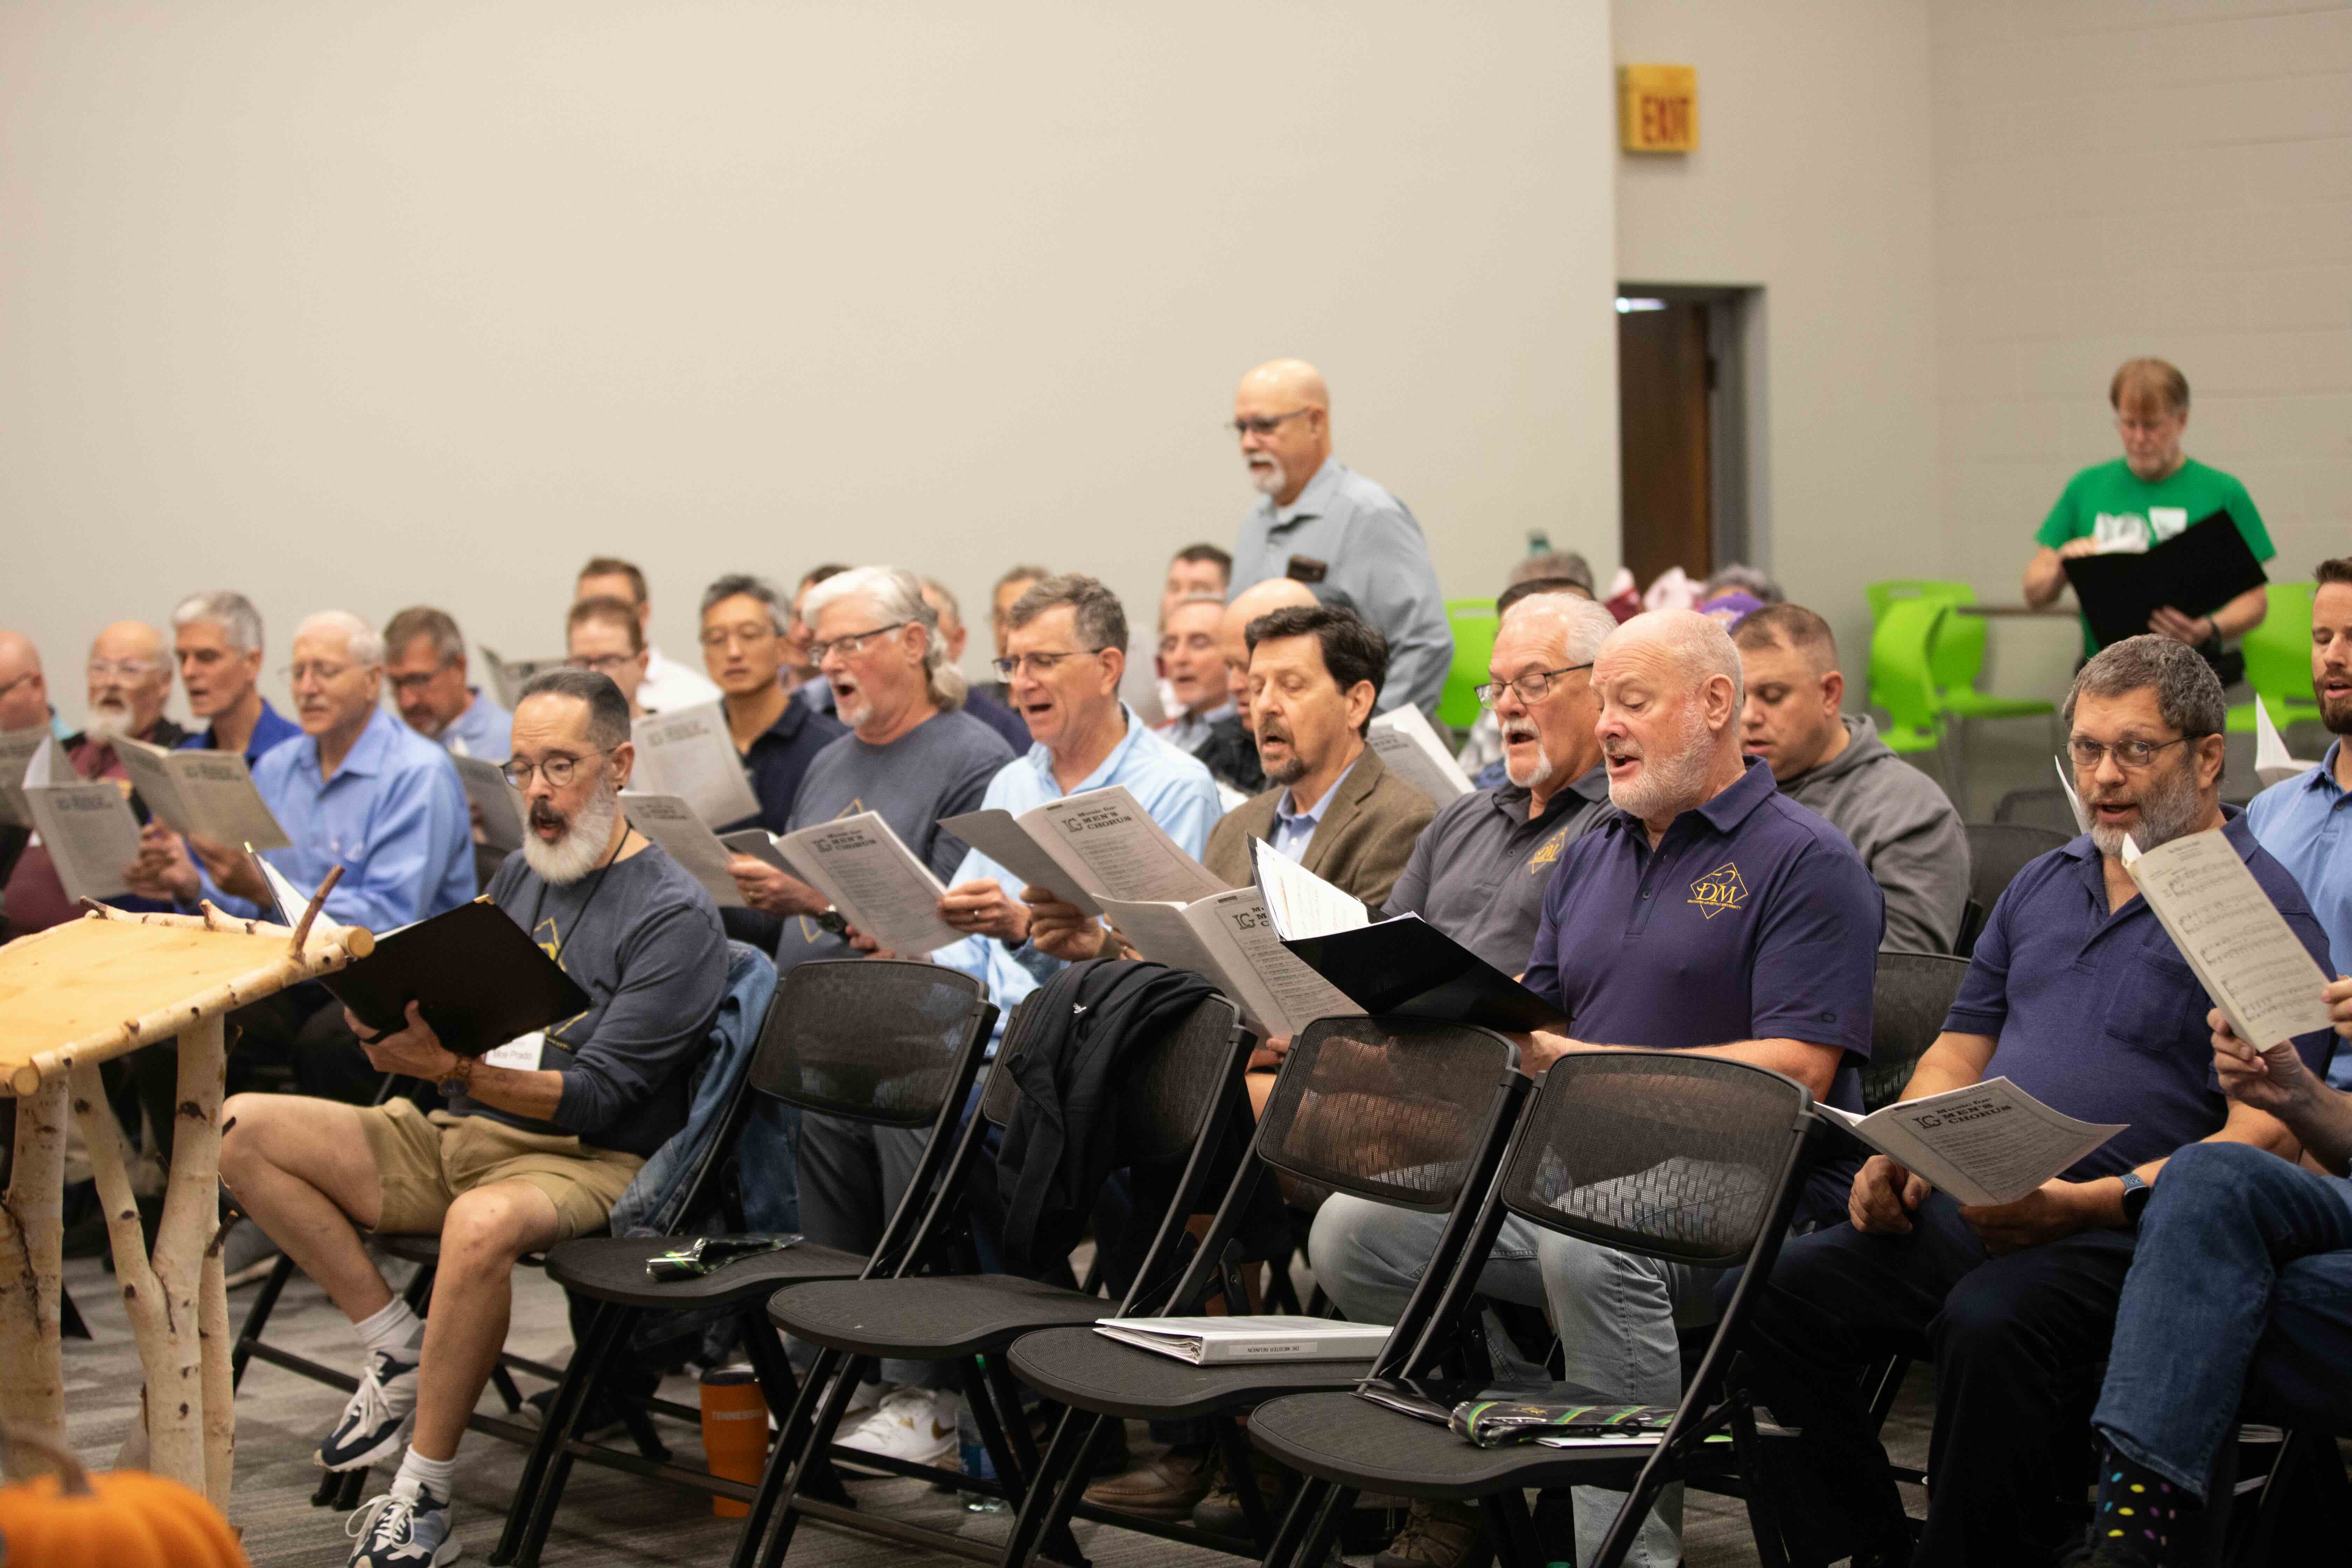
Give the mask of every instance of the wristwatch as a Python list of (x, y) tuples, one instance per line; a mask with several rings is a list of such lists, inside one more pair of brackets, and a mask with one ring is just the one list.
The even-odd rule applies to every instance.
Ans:
[(2122, 1185), (2121, 1205), (2126, 1226), (2136, 1229), (2152, 1194), (2152, 1186), (2135, 1171), (2126, 1171), (2121, 1177)]
[(439, 1088), (444, 1096), (450, 1099), (470, 1094), (471, 1080), (478, 1059), (452, 1052), (454, 1058), (450, 1074), (440, 1080)]

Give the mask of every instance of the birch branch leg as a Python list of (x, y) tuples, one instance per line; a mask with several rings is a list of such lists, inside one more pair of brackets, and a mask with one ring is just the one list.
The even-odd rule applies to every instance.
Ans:
[(173, 1163), (152, 1259), (163, 1291), (170, 1333), (171, 1359), (167, 1383), (149, 1389), (148, 1405), (154, 1470), (199, 1491), (205, 1486), (203, 1354), (198, 1301), (205, 1249), (219, 1226), (219, 1115), (225, 1071), (225, 1020), (218, 1014), (194, 1024), (180, 1035)]
[(0, 1363), (9, 1370), (0, 1377), (0, 1425), (57, 1447), (65, 1443), (62, 1363), (58, 1312), (62, 1225), (62, 1185), (66, 1132), (66, 1089), (58, 1079), (17, 1099), (14, 1165), (5, 1199), (0, 1199)]
[[(121, 1132), (105, 1092), (99, 1066), (84, 1063), (72, 1068), (70, 1082), (71, 1106), (82, 1127), (100, 1200), (106, 1217), (116, 1277), (142, 1364), (145, 1388), (159, 1389), (168, 1385), (172, 1352), (163, 1290), (152, 1268), (138, 1207), (128, 1176)], [(144, 1406), (142, 1416), (116, 1467), (122, 1468), (126, 1458), (138, 1458), (145, 1468), (146, 1417)]]
[(231, 1358), (234, 1342), (229, 1322), (223, 1248), (230, 1226), (218, 1229), (204, 1251), (198, 1313), (204, 1405), (205, 1491), (208, 1500), (226, 1516), (233, 1486), (236, 1420)]

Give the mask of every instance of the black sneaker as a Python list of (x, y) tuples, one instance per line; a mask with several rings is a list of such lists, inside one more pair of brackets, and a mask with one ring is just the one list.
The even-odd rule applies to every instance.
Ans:
[(461, 1555), (462, 1546), (452, 1534), (448, 1500), (436, 1498), (421, 1485), (413, 1498), (395, 1490), (373, 1500), (353, 1513), (346, 1526), (346, 1534), (357, 1538), (347, 1568), (441, 1568)]
[(379, 1351), (371, 1356), (339, 1422), (316, 1452), (317, 1462), (331, 1472), (362, 1468), (398, 1454), (413, 1423), (418, 1391), (419, 1350), (413, 1347), (401, 1352)]

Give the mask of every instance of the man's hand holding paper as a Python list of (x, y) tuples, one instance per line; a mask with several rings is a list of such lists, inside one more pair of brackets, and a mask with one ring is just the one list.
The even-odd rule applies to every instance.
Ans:
[(1028, 939), (1030, 916), (1027, 907), (1007, 895), (1002, 886), (992, 879), (980, 879), (950, 887), (938, 901), (940, 919), (952, 929), (967, 934), (989, 937), (1017, 944)]
[(1117, 939), (1096, 918), (1091, 918), (1047, 887), (1031, 886), (1023, 888), (1022, 900), (1027, 910), (1029, 943), (1041, 952), (1069, 963), (1114, 955)]
[(1849, 1194), (1849, 1219), (1856, 1230), (1868, 1234), (1898, 1235), (1910, 1233), (1914, 1227), (1909, 1216), (1933, 1190), (1929, 1183), (1886, 1155), (1873, 1153), (1858, 1171)]
[(785, 917), (820, 913), (828, 906), (828, 900), (814, 888), (762, 859), (744, 854), (733, 854), (727, 865), (747, 906)]
[(2021, 1198), (2000, 1205), (1961, 1206), (1960, 1216), (1977, 1234), (1990, 1254), (1998, 1257), (2053, 1241), (2086, 1229), (2116, 1223), (2115, 1204), (2102, 1202), (2097, 1184), (2072, 1182), (2053, 1178)]

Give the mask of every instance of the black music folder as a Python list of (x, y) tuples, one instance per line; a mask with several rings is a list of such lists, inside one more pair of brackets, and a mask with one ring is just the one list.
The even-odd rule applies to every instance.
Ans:
[(2121, 552), (2068, 558), (2062, 563), (2095, 637), (2102, 647), (2149, 631), (2149, 616), (2158, 607), (2170, 606), (2191, 617), (2209, 614), (2238, 595), (2266, 583), (2266, 575), (2227, 511), (2216, 511), (2145, 552)]
[(1354, 929), (1283, 942), (1284, 945), (1371, 1016), (1390, 1014), (1489, 1027), (1503, 1031), (1559, 1030), (1567, 1023), (1565, 1015), (1413, 913)]

